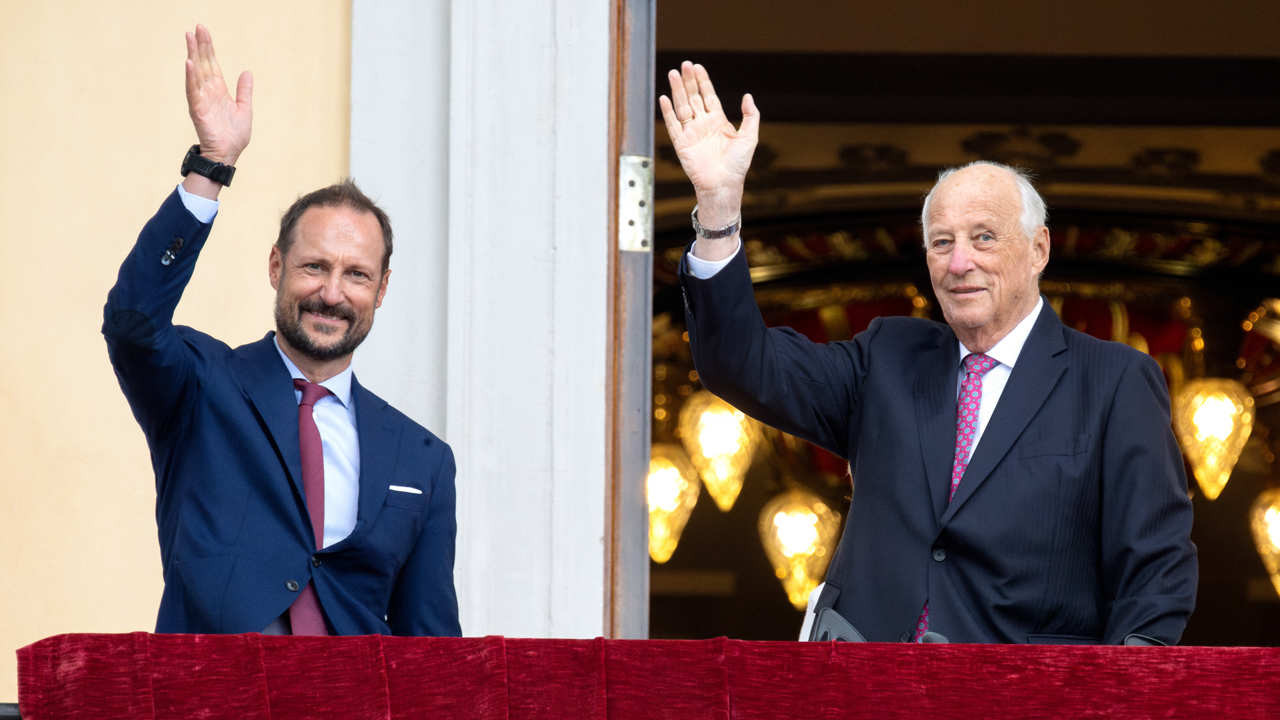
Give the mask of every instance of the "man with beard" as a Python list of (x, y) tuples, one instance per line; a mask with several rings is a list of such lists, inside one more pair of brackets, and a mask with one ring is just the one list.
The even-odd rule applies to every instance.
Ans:
[(125, 261), (105, 307), (103, 332), (120, 385), (147, 439), (156, 476), (158, 525), (165, 587), (156, 623), (156, 632), (221, 633), (460, 635), (452, 573), (456, 529), (453, 455), (445, 443), (359, 385), (350, 368), (353, 352), (368, 333), (387, 288), (393, 234), (386, 214), (349, 181), (304, 195), (285, 213), (268, 265), (278, 331), (235, 350), (202, 332), (171, 324), (173, 313), (211, 229), (220, 189), (231, 182), (235, 162), (251, 138), (252, 76), (241, 74), (234, 99), (228, 93), (206, 28), (187, 34), (186, 86), (189, 111), (199, 140), (182, 164), (184, 180), (145, 227)]

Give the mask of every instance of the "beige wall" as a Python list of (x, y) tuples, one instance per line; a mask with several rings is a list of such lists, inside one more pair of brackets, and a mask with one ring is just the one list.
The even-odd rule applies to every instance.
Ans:
[(240, 160), (234, 187), (224, 193), (221, 217), (177, 314), (177, 322), (196, 326), (234, 345), (257, 338), (269, 328), (271, 295), (265, 261), (280, 213), (296, 195), (340, 178), (347, 170), (349, 84), (350, 6), (345, 0), (178, 2), (3, 1), (0, 26), (0, 233), (0, 338), (0, 558), (0, 702), (16, 700), (16, 648), (55, 633), (151, 630), (162, 586), (153, 513), (153, 483), (146, 448), (108, 365), (100, 328), (105, 295), (138, 230), (178, 181), (177, 165), (195, 137), (186, 114), (183, 90), (184, 32), (198, 20), (210, 26), (230, 84), (244, 67), (253, 69), (256, 81), (254, 139)]

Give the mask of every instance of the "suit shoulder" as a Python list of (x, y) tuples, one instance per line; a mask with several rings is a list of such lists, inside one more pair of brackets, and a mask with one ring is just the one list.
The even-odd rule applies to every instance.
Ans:
[(361, 385), (360, 388), (362, 392), (367, 393), (374, 406), (382, 409), (385, 414), (384, 421), (401, 427), (405, 433), (412, 437), (420, 437), (426, 447), (441, 450), (449, 450), (448, 444), (438, 436), (396, 408), (386, 400)]
[(1088, 364), (1121, 370), (1135, 364), (1158, 367), (1152, 357), (1126, 344), (1114, 341), (1104, 340), (1064, 326), (1064, 339), (1069, 349), (1082, 361)]
[(928, 319), (905, 316), (882, 316), (873, 320), (866, 330), (858, 334), (877, 345), (887, 343), (907, 349), (929, 347), (933, 347), (946, 340), (955, 338), (953, 332), (944, 324)]
[(208, 355), (216, 353), (223, 354), (233, 352), (232, 348), (226, 343), (208, 334), (188, 326), (179, 325), (173, 327), (180, 338), (188, 345)]

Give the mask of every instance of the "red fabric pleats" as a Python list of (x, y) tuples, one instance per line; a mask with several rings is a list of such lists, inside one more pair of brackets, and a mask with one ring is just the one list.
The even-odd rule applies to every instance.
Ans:
[(1280, 718), (1280, 648), (1166, 648), (750, 642), (721, 639), (697, 641), (540, 640), (499, 638), (298, 637), (250, 635), (133, 635), (61, 635), (18, 650), (20, 711), (25, 720), (125, 717), (146, 720), (199, 717), (280, 720), (326, 717), (389, 719), (435, 717), (505, 720), (675, 718), (810, 719), (846, 717), (967, 719), (977, 717)]

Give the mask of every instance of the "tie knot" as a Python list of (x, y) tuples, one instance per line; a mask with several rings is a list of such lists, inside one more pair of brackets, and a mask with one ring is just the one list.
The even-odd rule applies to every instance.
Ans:
[(984, 354), (978, 353), (973, 353), (965, 357), (963, 362), (966, 373), (973, 374), (984, 375), (996, 365), (999, 363), (996, 360)]
[(294, 387), (302, 392), (302, 398), (299, 405), (305, 405), (314, 406), (317, 401), (331, 393), (328, 389), (321, 385), (304, 380), (295, 378), (293, 381)]

